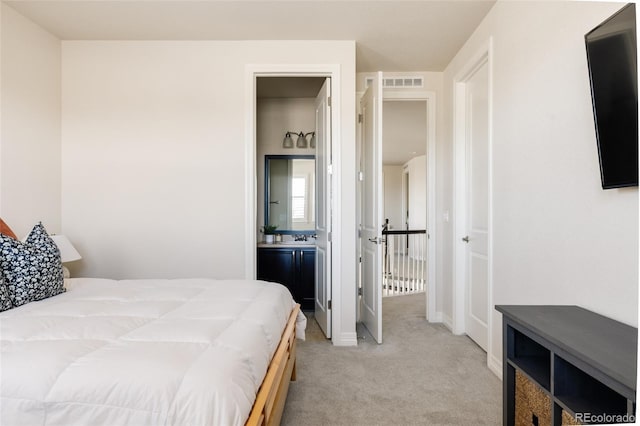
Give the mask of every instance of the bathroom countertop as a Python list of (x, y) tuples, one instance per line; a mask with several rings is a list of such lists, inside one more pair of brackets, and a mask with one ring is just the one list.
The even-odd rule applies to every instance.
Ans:
[(257, 248), (315, 248), (315, 242), (306, 241), (304, 242), (281, 242), (269, 244), (267, 243), (261, 242), (257, 244)]

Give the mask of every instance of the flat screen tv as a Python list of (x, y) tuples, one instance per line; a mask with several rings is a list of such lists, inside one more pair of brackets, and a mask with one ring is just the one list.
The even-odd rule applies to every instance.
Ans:
[(594, 116), (602, 185), (603, 189), (638, 186), (638, 108), (636, 30), (635, 4), (630, 3), (585, 35)]

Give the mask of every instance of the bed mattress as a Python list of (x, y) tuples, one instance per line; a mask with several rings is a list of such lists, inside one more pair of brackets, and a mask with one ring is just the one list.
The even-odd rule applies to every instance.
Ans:
[(0, 313), (0, 424), (13, 425), (131, 424), (240, 425), (245, 423), (289, 316), (295, 304), (288, 290), (279, 284), (254, 281), (189, 279), (179, 280), (112, 280), (79, 278), (66, 281), (67, 293)]

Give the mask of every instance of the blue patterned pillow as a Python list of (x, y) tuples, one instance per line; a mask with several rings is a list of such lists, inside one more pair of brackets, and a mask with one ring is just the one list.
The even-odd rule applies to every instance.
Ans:
[(59, 249), (47, 233), (43, 225), (39, 223), (33, 229), (24, 243), (0, 234), (0, 269), (5, 278), (5, 282), (12, 305), (16, 307), (30, 302), (44, 299), (61, 293), (65, 291), (62, 266)]
[(10, 309), (13, 307), (5, 282), (4, 277), (1, 273), (0, 276), (0, 312)]

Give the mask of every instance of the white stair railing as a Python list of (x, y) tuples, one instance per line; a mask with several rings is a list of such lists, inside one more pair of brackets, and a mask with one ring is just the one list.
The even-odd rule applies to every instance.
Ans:
[(385, 241), (383, 248), (383, 296), (413, 294), (425, 291), (426, 285), (426, 230), (407, 230), (401, 231), (383, 230), (383, 237)]

